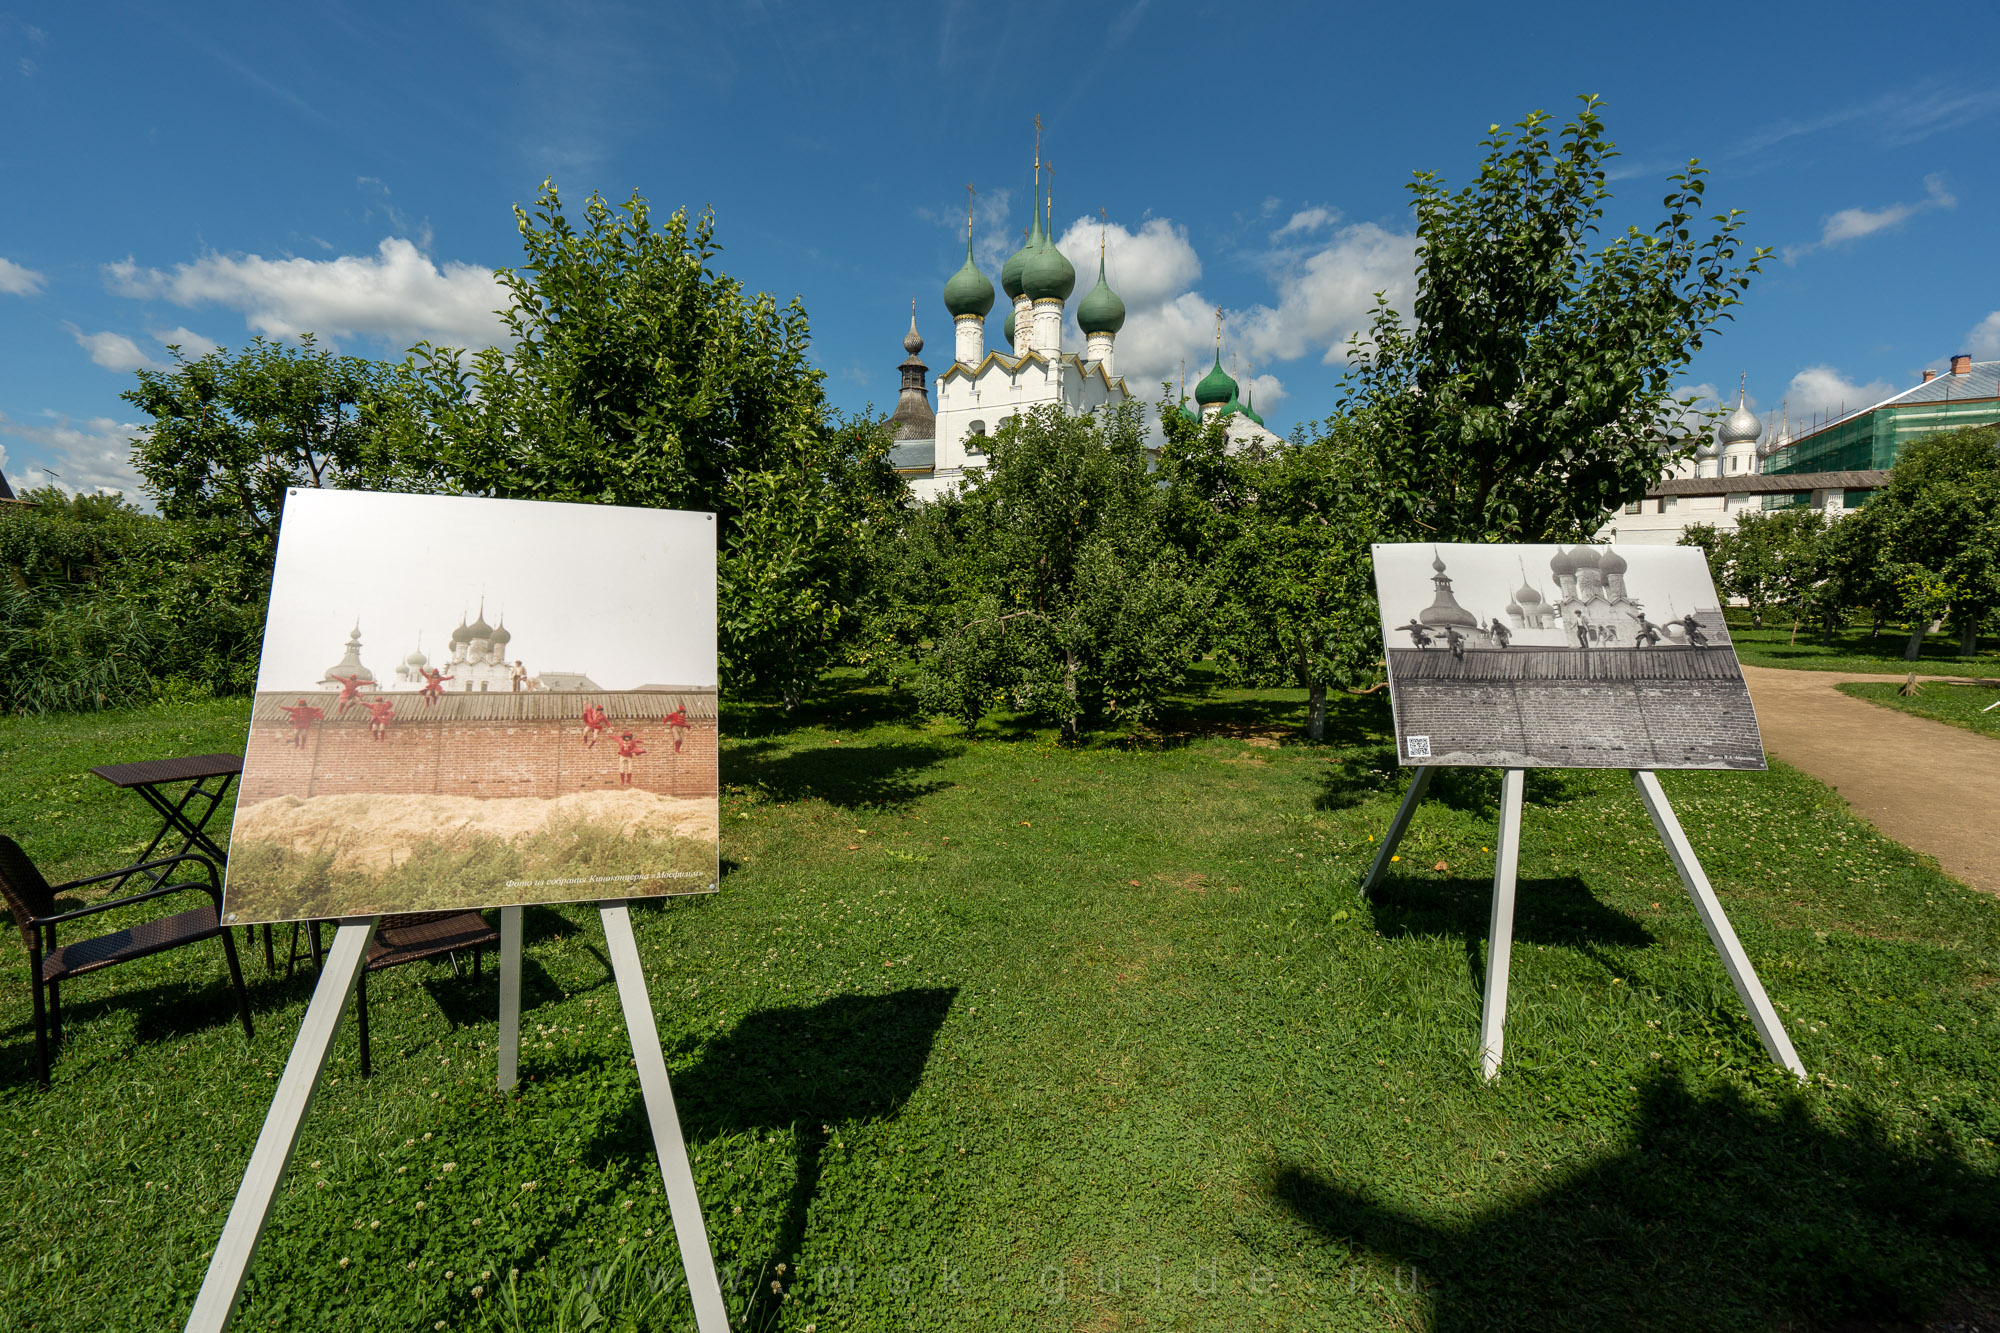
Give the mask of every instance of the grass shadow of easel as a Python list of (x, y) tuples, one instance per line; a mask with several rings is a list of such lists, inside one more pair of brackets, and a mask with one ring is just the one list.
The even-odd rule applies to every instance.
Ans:
[[(1420, 875), (1386, 878), (1363, 905), (1372, 914), (1374, 928), (1386, 938), (1460, 938), (1474, 986), (1484, 992), (1484, 954), (1490, 923), (1492, 886), (1490, 881)], [(1573, 875), (1519, 880), (1513, 926), (1515, 942), (1570, 948), (1585, 954), (1615, 972), (1623, 971), (1601, 952), (1606, 948), (1645, 949), (1658, 941), (1642, 922), (1600, 901), (1584, 882)]]
[[(2000, 1260), (2000, 1183), (1944, 1146), (1922, 1147), (1879, 1120), (1863, 1117), (1836, 1131), (1796, 1094), (1774, 1108), (1755, 1105), (1733, 1087), (1697, 1095), (1667, 1076), (1645, 1085), (1621, 1152), (1535, 1188), (1496, 1190), (1510, 1201), (1475, 1211), (1430, 1216), (1315, 1169), (1280, 1161), (1265, 1174), (1263, 1192), (1331, 1246), (1369, 1251), (1410, 1269), (1430, 1293), (1433, 1333), (1504, 1333), (1508, 1330), (1684, 1329), (1965, 1330), (2000, 1328), (2000, 1294), (1987, 1287)], [(1927, 1323), (1941, 1305), (1952, 1318)]]
[[(832, 1132), (841, 1126), (893, 1118), (918, 1088), (936, 1037), (955, 999), (957, 988), (917, 988), (881, 994), (837, 996), (814, 1005), (778, 1007), (751, 1012), (732, 1028), (705, 1041), (694, 1067), (673, 1076), (675, 1100), (686, 1137), (692, 1142), (736, 1133), (789, 1131), (796, 1137), (798, 1171), (769, 1251), (757, 1266), (742, 1327), (760, 1330), (777, 1318), (781, 1301), (770, 1289), (769, 1276), (782, 1261), (795, 1271)], [(653, 1147), (643, 1105), (637, 1101), (585, 1152), (589, 1161), (643, 1157)]]

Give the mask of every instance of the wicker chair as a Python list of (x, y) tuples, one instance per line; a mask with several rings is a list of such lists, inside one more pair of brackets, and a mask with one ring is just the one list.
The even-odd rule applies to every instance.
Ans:
[(372, 1075), (367, 1000), (367, 979), (370, 972), (421, 960), (448, 955), (455, 975), (458, 971), (457, 952), (471, 950), (473, 977), (479, 977), (482, 950), (499, 943), (499, 932), (476, 911), (414, 913), (382, 916), (370, 946), (368, 957), (356, 987), (356, 1014), (362, 1077)]
[[(184, 853), (52, 887), (13, 839), (0, 834), (0, 892), (11, 909), (30, 957), (30, 976), (36, 1032), (37, 1082), (46, 1091), (50, 1047), (61, 1039), (60, 983), (67, 978), (215, 937), (220, 937), (247, 1039), (254, 1035), (244, 982), (230, 932), (219, 923), (221, 889), (215, 864), (198, 853)], [(57, 944), (57, 926), (120, 907), (190, 890), (205, 893), (211, 901), (179, 913), (142, 922), (108, 934), (66, 944)], [(164, 884), (165, 872), (154, 876), (155, 885), (139, 893), (108, 899), (66, 912), (54, 911), (57, 894), (143, 872), (163, 871), (183, 863), (201, 868), (203, 879)]]

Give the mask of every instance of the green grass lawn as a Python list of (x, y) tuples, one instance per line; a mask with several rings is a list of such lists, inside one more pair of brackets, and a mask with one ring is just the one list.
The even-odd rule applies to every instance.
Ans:
[(1725, 614), (1740, 661), (1757, 666), (1862, 673), (1907, 673), (1914, 665), (1919, 675), (1956, 675), (2000, 677), (2000, 639), (1982, 638), (1974, 655), (1959, 654), (1957, 634), (1936, 633), (1926, 637), (1915, 664), (1903, 659), (1908, 632), (1886, 627), (1880, 636), (1871, 636), (1867, 624), (1849, 625), (1836, 633), (1830, 646), (1822, 643), (1813, 625), (1800, 624), (1795, 633), (1792, 620), (1768, 615), (1763, 629), (1752, 629), (1749, 612), (1732, 608)]
[[(1398, 794), (1384, 696), (1337, 699), (1324, 747), (1293, 742), (1296, 694), (1202, 697), (1158, 737), (1065, 751), (1033, 729), (987, 727), (971, 738), (913, 721), (887, 696), (857, 687), (800, 716), (725, 708), (723, 891), (633, 913), (714, 1247), (740, 1327), (800, 1330), (1784, 1329), (1890, 1327), (2000, 1288), (2000, 902), (1971, 892), (1853, 819), (1829, 791), (1795, 772), (1671, 774), (1664, 780), (1813, 1076), (1803, 1088), (1773, 1073), (1623, 774), (1530, 773), (1505, 1070), (1486, 1086), (1474, 1063), (1498, 775), (1442, 774), (1379, 901), (1358, 903), (1352, 890)], [(378, 1330), (692, 1327), (596, 913), (562, 906), (528, 910), (522, 1093), (493, 1094), (496, 983), (418, 964), (372, 983), (375, 1077), (361, 1080), (345, 1028), (262, 1246), (237, 1328)], [(35, 1092), (23, 950), (0, 967), (0, 1135), (16, 1165), (0, 1208), (0, 1327), (160, 1330), (185, 1319), (312, 984), (250, 968), (258, 1037), (245, 1048), (217, 946), (190, 948), (76, 983), (52, 1092)], [(4, 826), (63, 874), (110, 866), (145, 833), (135, 799), (76, 775), (91, 763), (223, 746), (242, 733), (242, 710), (223, 706), (74, 721), (0, 721)]]
[(1986, 735), (2000, 737), (2000, 709), (1984, 711), (2000, 699), (2000, 691), (1990, 686), (1924, 684), (1917, 695), (1909, 697), (1900, 696), (1898, 684), (1883, 682), (1845, 682), (1836, 687), (1844, 693), (1887, 707), (1948, 723)]

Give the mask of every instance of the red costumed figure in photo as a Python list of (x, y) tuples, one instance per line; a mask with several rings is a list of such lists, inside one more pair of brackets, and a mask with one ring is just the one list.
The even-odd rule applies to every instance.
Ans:
[(444, 683), (453, 678), (432, 667), (418, 667), (418, 671), (424, 678), (424, 688), (417, 693), (423, 696), (426, 709), (444, 697)]
[(662, 725), (674, 729), (674, 751), (678, 754), (681, 750), (685, 732), (691, 729), (691, 724), (686, 717), (684, 705), (662, 718)]
[(372, 682), (364, 682), (357, 676), (349, 676), (329, 675), (328, 679), (338, 682), (340, 689), (336, 716), (343, 716), (350, 706), (360, 701), (360, 690), (372, 687)]
[(633, 758), (647, 752), (628, 729), (623, 733), (618, 742), (620, 761), (619, 781), (621, 786), (630, 786), (632, 781), (631, 767)]
[(593, 748), (608, 724), (608, 715), (605, 710), (593, 704), (585, 704), (582, 717), (583, 738), (587, 748)]
[(288, 716), (290, 723), (294, 728), (293, 744), (299, 748), (303, 748), (305, 732), (315, 723), (324, 717), (323, 710), (309, 704), (301, 697), (297, 706), (279, 706)]
[(371, 719), (369, 726), (372, 740), (382, 741), (393, 713), (393, 703), (387, 699), (362, 701), (362, 706), (370, 713)]
[(426, 667), (419, 670), (425, 681), (419, 692), (425, 701), (426, 707), (430, 707), (443, 694), (443, 683), (455, 677), (442, 674), (441, 670)]

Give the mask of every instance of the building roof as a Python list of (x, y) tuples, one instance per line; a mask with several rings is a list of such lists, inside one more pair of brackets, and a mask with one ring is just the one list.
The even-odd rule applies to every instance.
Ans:
[(935, 461), (935, 439), (929, 438), (908, 440), (899, 440), (890, 449), (887, 456), (890, 466), (899, 473), (934, 471)]
[(1728, 495), (1733, 494), (1784, 494), (1819, 490), (1872, 489), (1886, 485), (1890, 475), (1889, 470), (1853, 470), (1843, 471), (1787, 474), (1752, 474), (1724, 477), (1675, 478), (1662, 480), (1647, 488), (1646, 498)]
[(2000, 361), (1971, 362), (1967, 371), (1961, 374), (1944, 373), (1892, 396), (1866, 410), (1874, 410), (1885, 407), (1903, 407), (1921, 404), (1952, 402), (2000, 396)]

